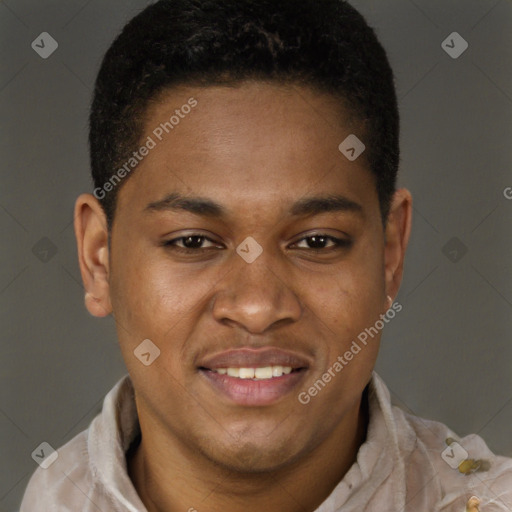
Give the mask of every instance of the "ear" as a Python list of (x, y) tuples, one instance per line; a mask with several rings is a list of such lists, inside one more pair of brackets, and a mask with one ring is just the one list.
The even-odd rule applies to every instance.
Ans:
[(92, 194), (81, 194), (76, 201), (74, 213), (74, 226), (77, 243), (79, 264), (85, 291), (85, 306), (93, 316), (102, 317), (109, 315), (113, 310), (110, 299), (109, 278), (109, 258), (108, 233), (106, 217), (102, 207), (98, 200)]
[(400, 189), (395, 192), (392, 200), (385, 230), (385, 275), (386, 295), (394, 299), (398, 292), (402, 280), (405, 255), (409, 239), (412, 222), (412, 197), (409, 191), (405, 189)]

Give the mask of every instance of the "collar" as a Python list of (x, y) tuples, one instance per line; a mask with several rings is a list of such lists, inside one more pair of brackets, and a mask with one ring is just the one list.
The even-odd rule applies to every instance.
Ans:
[[(389, 495), (395, 500), (389, 510), (404, 510), (406, 503), (406, 484), (404, 459), (414, 449), (416, 438), (412, 429), (400, 430), (400, 439), (388, 389), (378, 374), (374, 370), (368, 385), (369, 422), (366, 439), (359, 449), (356, 460), (350, 469), (328, 497), (315, 512), (330, 512), (343, 506), (344, 512), (353, 512), (361, 510), (383, 484), (390, 487)], [(116, 384), (105, 398), (102, 411), (92, 422), (88, 434), (88, 447), (91, 470), (95, 479), (109, 495), (113, 501), (121, 504), (130, 512), (147, 511), (128, 476), (126, 454), (130, 446), (140, 433), (133, 385), (129, 375), (125, 375)]]

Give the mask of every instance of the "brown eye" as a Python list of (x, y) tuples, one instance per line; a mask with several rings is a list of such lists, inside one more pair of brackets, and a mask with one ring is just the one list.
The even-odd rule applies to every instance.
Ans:
[[(316, 234), (305, 237), (298, 241), (295, 245), (302, 243), (306, 240), (306, 247), (298, 247), (301, 249), (309, 249), (315, 251), (330, 250), (340, 248), (347, 248), (352, 245), (352, 241), (347, 239), (342, 239), (327, 235), (321, 234)], [(332, 245), (327, 245), (330, 241)]]
[[(186, 252), (199, 252), (203, 249), (209, 249), (213, 247), (219, 247), (214, 241), (203, 235), (195, 234), (180, 237), (164, 242), (163, 245), (168, 248), (179, 251)], [(204, 242), (206, 241), (212, 244), (205, 247)]]

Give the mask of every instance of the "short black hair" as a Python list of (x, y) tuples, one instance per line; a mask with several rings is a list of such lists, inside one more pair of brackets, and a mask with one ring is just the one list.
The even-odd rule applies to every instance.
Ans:
[(105, 54), (96, 80), (89, 120), (89, 143), (91, 167), (95, 190), (102, 190), (100, 201), (105, 212), (110, 230), (113, 222), (117, 195), (122, 184), (105, 193), (103, 187), (138, 147), (144, 130), (144, 118), (149, 102), (167, 89), (177, 85), (205, 85), (234, 84), (248, 80), (258, 80), (305, 85), (337, 97), (365, 127), (360, 136), (366, 146), (365, 157), (374, 176), (383, 220), (387, 219), (391, 199), (395, 190), (399, 161), (399, 117), (393, 73), (386, 54), (375, 33), (359, 12), (344, 0), (161, 0), (148, 6), (127, 23)]

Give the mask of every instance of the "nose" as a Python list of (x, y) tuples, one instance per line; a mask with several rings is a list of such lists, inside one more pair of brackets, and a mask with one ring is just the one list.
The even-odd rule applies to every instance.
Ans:
[(285, 265), (276, 265), (276, 259), (264, 251), (253, 263), (248, 263), (235, 254), (232, 271), (227, 273), (224, 279), (219, 283), (219, 287), (213, 299), (213, 305), (212, 309), (214, 317), (217, 321), (228, 324), (235, 324), (253, 334), (262, 334), (278, 323), (280, 324), (296, 322), (300, 318), (303, 309), (299, 299), (290, 286), (292, 275), (286, 272)]

